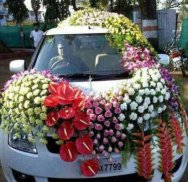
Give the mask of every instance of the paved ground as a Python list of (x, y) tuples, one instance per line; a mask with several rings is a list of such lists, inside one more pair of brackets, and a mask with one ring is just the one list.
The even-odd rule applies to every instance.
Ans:
[[(10, 78), (11, 74), (9, 71), (8, 66), (9, 68), (9, 62), (14, 59), (23, 59), (27, 60), (27, 63), (29, 63), (29, 58), (30, 60), (31, 53), (30, 51), (25, 53), (21, 50), (21, 51), (15, 54), (4, 55), (0, 54), (0, 88), (2, 87), (4, 82), (9, 78)], [(185, 90), (185, 93), (188, 93), (188, 78), (182, 78), (183, 80), (183, 84), (182, 84)], [(186, 172), (181, 182), (188, 182), (188, 167)], [(5, 182), (5, 179), (4, 179), (1, 167), (0, 168), (0, 182)], [(181, 78), (181, 75), (176, 74), (176, 77)], [(186, 100), (188, 103), (188, 94), (186, 94)]]

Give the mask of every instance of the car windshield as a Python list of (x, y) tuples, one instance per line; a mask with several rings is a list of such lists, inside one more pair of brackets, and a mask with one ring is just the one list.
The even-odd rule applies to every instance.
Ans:
[(89, 76), (87, 75), (106, 78), (108, 75), (108, 78), (113, 77), (122, 76), (125, 72), (120, 63), (120, 55), (116, 50), (111, 47), (106, 34), (83, 34), (79, 35), (51, 35), (46, 37), (42, 44), (36, 59), (34, 67), (37, 70), (50, 70), (54, 74), (71, 78), (86, 78)]

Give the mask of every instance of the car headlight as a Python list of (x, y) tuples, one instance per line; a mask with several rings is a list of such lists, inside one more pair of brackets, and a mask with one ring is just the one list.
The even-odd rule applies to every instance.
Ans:
[(16, 132), (12, 132), (9, 134), (8, 141), (9, 146), (10, 146), (15, 149), (18, 150), (25, 152), (30, 153), (36, 154), (37, 152), (36, 146), (35, 143), (30, 142), (28, 139), (29, 135), (25, 133), (23, 133), (19, 136), (21, 137), (17, 137), (15, 133)]

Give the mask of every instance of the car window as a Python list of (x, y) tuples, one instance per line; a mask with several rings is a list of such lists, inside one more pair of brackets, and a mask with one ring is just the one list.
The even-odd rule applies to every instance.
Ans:
[(79, 74), (77, 73), (86, 74), (107, 75), (111, 75), (118, 74), (124, 72), (124, 70), (121, 66), (120, 61), (120, 55), (115, 49), (111, 47), (106, 34), (84, 34), (80, 35), (61, 35), (47, 36), (42, 44), (35, 62), (34, 68), (38, 70), (50, 70), (53, 74), (62, 75)]

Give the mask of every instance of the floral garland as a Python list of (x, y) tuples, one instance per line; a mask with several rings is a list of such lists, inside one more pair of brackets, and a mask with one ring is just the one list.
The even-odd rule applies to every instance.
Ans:
[(64, 21), (60, 22), (58, 26), (61, 27), (68, 25), (83, 25), (98, 26), (103, 27), (108, 29), (110, 33), (109, 38), (110, 41), (113, 47), (118, 50), (123, 51), (125, 42), (126, 42), (132, 45), (140, 46), (144, 46), (148, 48), (155, 55), (155, 51), (147, 40), (142, 34), (138, 26), (136, 25), (130, 20), (124, 16), (116, 13), (112, 13), (104, 11), (101, 11), (97, 9), (93, 9), (89, 8), (90, 9), (86, 9), (77, 11)]

